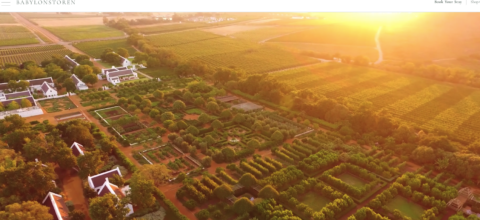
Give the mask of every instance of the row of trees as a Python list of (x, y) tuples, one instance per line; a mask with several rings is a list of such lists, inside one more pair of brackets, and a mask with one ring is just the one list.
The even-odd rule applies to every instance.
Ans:
[(314, 154), (313, 154), (299, 162), (298, 166), (302, 171), (310, 173), (326, 168), (335, 164), (339, 162), (339, 158), (337, 153), (330, 151), (325, 150), (321, 150)]

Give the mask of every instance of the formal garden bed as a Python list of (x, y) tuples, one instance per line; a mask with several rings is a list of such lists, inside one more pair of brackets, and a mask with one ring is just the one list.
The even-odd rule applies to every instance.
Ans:
[(402, 196), (396, 196), (396, 197), (392, 199), (389, 203), (386, 204), (386, 208), (393, 211), (394, 210), (398, 210), (405, 216), (409, 217), (413, 220), (421, 220), (422, 214), (424, 213), (425, 209), (420, 205), (416, 204)]
[(38, 101), (42, 108), (44, 108), (47, 113), (59, 112), (65, 110), (74, 109), (78, 107), (67, 97), (63, 97), (61, 98), (50, 99)]

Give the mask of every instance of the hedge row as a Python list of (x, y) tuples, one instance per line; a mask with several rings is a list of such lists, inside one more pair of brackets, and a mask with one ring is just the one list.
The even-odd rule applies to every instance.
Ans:
[(184, 220), (189, 220), (187, 217), (180, 213), (177, 207), (157, 188), (155, 188), (154, 191), (154, 196), (155, 196), (157, 200), (162, 200), (165, 204), (167, 209), (170, 209), (173, 213), (177, 219)]
[(125, 155), (118, 147), (115, 147), (113, 151), (113, 154), (119, 159), (121, 164), (127, 168), (131, 173), (135, 172), (138, 170), (137, 168)]

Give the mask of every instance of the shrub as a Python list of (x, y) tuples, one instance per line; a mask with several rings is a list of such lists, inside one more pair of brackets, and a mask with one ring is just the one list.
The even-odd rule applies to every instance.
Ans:
[(210, 214), (208, 210), (202, 210), (196, 213), (195, 212), (195, 216), (198, 218), (196, 219), (203, 220), (207, 220), (210, 216)]

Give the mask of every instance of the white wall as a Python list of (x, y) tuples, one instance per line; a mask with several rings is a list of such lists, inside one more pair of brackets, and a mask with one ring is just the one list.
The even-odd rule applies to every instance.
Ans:
[(3, 112), (0, 112), (0, 119), (4, 119), (7, 115), (8, 116), (16, 114), (20, 115), (22, 117), (29, 117), (43, 114), (43, 112), (41, 108), (34, 106), (36, 107), (33, 107), (22, 109), (15, 110)]

